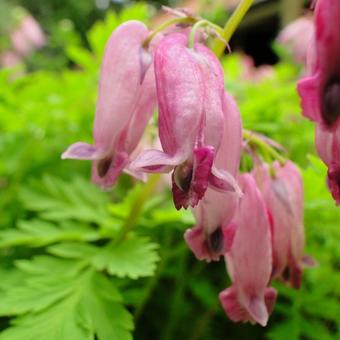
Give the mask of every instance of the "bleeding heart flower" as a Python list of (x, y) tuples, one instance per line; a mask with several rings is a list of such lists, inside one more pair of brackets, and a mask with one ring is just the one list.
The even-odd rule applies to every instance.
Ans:
[(310, 48), (311, 43), (314, 38), (314, 27), (312, 19), (309, 17), (300, 17), (287, 25), (279, 34), (276, 40), (282, 46), (289, 51), (295, 61), (300, 64), (305, 64), (308, 52)]
[(283, 167), (278, 162), (274, 162), (271, 169), (267, 164), (263, 164), (252, 171), (258, 186), (261, 191), (271, 218), (273, 255), (273, 265), (272, 278), (279, 278), (290, 282), (293, 287), (299, 288), (301, 283), (302, 269), (304, 262), (304, 237), (303, 214), (303, 187), (301, 175), (299, 171), (293, 162), (287, 161)]
[(32, 16), (28, 14), (24, 14), (20, 21), (19, 25), (10, 33), (10, 37), (13, 49), (15, 50), (15, 52), (21, 56), (26, 56), (34, 50), (40, 48), (46, 44), (46, 38), (39, 24)]
[(249, 321), (253, 323), (258, 323), (263, 326), (266, 325), (276, 299), (276, 293), (275, 289), (267, 287), (270, 281), (272, 270), (272, 254), (270, 225), (265, 204), (261, 195), (252, 176), (248, 174), (241, 175), (239, 181), (244, 194), (240, 201), (238, 209), (232, 223), (231, 227), (236, 229), (230, 250), (225, 256), (228, 271), (232, 281), (232, 286), (221, 292), (219, 296), (221, 304), (229, 318), (234, 321)]
[(315, 41), (313, 46), (314, 52), (308, 54), (310, 59), (307, 63), (311, 65), (311, 76), (301, 80), (298, 84), (298, 91), (301, 97), (303, 113), (306, 117), (322, 125), (324, 129), (335, 131), (340, 124), (340, 65), (339, 61), (340, 53), (340, 31), (337, 23), (340, 23), (340, 2), (337, 0), (320, 0), (316, 2), (315, 17)]
[[(184, 236), (188, 245), (199, 260), (218, 260), (230, 247), (229, 243), (232, 237), (233, 228), (226, 228), (229, 224), (235, 212), (239, 196), (234, 192), (219, 192), (213, 189), (208, 188), (203, 198), (193, 210), (197, 222), (196, 226), (186, 231)], [(224, 121), (223, 123), (224, 129), (221, 144), (215, 158), (215, 166), (228, 172), (235, 177), (238, 175), (241, 152), (242, 136), (242, 125), (239, 111), (235, 102), (229, 94), (225, 93), (223, 104)]]
[(156, 90), (152, 64), (146, 71), (144, 63), (146, 51), (142, 49), (142, 44), (148, 34), (148, 30), (143, 23), (136, 21), (128, 21), (117, 28), (112, 34), (106, 46), (101, 71), (98, 97), (94, 127), (94, 145), (80, 142), (73, 144), (63, 153), (62, 158), (93, 160), (92, 180), (96, 183), (106, 188), (114, 184), (118, 176), (124, 169), (140, 177), (134, 170), (129, 168), (130, 156), (139, 142), (150, 117), (156, 104)]
[(159, 44), (155, 52), (154, 61), (159, 109), (159, 135), (162, 146), (163, 152), (156, 150), (148, 150), (142, 154), (130, 166), (148, 172), (168, 172), (173, 170), (172, 179), (172, 187), (174, 202), (177, 209), (196, 206), (203, 197), (209, 184), (219, 190), (234, 191), (239, 191), (236, 181), (230, 173), (216, 167), (214, 161), (222, 140), (224, 115), (223, 114), (224, 86), (223, 72), (220, 63), (211, 51), (203, 45), (196, 43), (193, 49), (187, 47), (188, 39), (185, 34), (173, 33), (163, 39)]

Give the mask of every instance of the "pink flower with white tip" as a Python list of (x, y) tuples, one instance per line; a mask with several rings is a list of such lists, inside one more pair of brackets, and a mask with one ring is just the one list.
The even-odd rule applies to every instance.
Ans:
[(268, 287), (271, 278), (272, 268), (272, 252), (270, 224), (265, 204), (261, 195), (252, 176), (248, 174), (241, 175), (239, 181), (244, 194), (240, 201), (239, 206), (230, 228), (235, 229), (230, 250), (225, 256), (228, 272), (232, 281), (232, 286), (221, 292), (219, 296), (220, 301), (226, 313), (231, 320), (255, 323), (259, 323), (262, 327), (266, 325), (276, 299), (276, 289)]
[(277, 161), (272, 164), (272, 170), (266, 163), (254, 169), (253, 174), (261, 191), (269, 213), (271, 218), (273, 255), (273, 265), (272, 278), (279, 278), (285, 281), (289, 281), (293, 287), (299, 288), (301, 284), (302, 270), (306, 258), (304, 255), (304, 237), (303, 214), (303, 187), (301, 175), (299, 171), (293, 162), (287, 161), (282, 167)]
[(338, 24), (340, 21), (340, 2), (336, 0), (317, 0), (315, 10), (315, 40), (306, 63), (312, 74), (298, 83), (298, 91), (301, 97), (302, 110), (304, 115), (317, 123), (316, 132), (316, 145), (318, 153), (328, 167), (327, 182), (329, 188), (337, 204), (340, 204), (340, 143), (339, 139), (340, 129), (340, 65), (339, 61), (340, 51), (340, 33)]
[(297, 63), (302, 64), (306, 62), (307, 55), (314, 37), (314, 27), (312, 19), (308, 17), (301, 17), (288, 24), (279, 34), (276, 40), (279, 44), (287, 49)]
[[(184, 236), (187, 243), (198, 259), (207, 261), (218, 260), (229, 248), (230, 233), (231, 229), (226, 228), (234, 215), (239, 197), (235, 192), (221, 192), (208, 188), (203, 198), (193, 210), (197, 222), (196, 226), (186, 231)], [(224, 127), (221, 145), (215, 157), (215, 163), (218, 168), (225, 170), (235, 177), (238, 175), (241, 154), (242, 134), (242, 126), (240, 114), (235, 101), (228, 93), (225, 93), (223, 104), (224, 121), (223, 124)]]
[(318, 0), (316, 4), (315, 13), (315, 39), (314, 43), (311, 47), (313, 51), (309, 55), (309, 60), (307, 62), (311, 67), (311, 75), (301, 80), (298, 84), (298, 91), (301, 97), (303, 113), (306, 117), (322, 125), (324, 129), (330, 130), (334, 131), (340, 124), (340, 65), (339, 61), (340, 51), (340, 32), (338, 23), (340, 22), (340, 2), (337, 0)]
[(159, 44), (155, 51), (154, 62), (159, 110), (159, 135), (163, 151), (153, 150), (148, 150), (141, 154), (132, 164), (134, 168), (149, 172), (168, 172), (173, 170), (172, 179), (172, 187), (174, 202), (177, 209), (196, 206), (203, 197), (209, 185), (219, 190), (226, 191), (236, 191), (240, 194), (238, 186), (233, 176), (228, 172), (218, 168), (214, 161), (222, 140), (223, 132), (223, 118), (224, 82), (222, 69), (218, 60), (211, 51), (202, 44), (196, 43), (193, 48), (188, 48), (188, 39), (186, 35), (179, 33), (173, 33), (164, 38)]
[(21, 56), (25, 56), (29, 54), (34, 50), (43, 47), (46, 43), (46, 37), (39, 24), (31, 15), (25, 14), (22, 18), (18, 27), (10, 33), (10, 37), (13, 49)]
[(148, 30), (143, 23), (136, 21), (128, 21), (117, 28), (112, 34), (106, 46), (101, 71), (98, 97), (94, 127), (94, 145), (81, 142), (73, 144), (63, 153), (62, 158), (93, 160), (92, 178), (95, 183), (107, 188), (113, 185), (123, 169), (141, 178), (141, 174), (129, 168), (130, 156), (139, 142), (156, 105), (156, 90), (152, 64), (146, 71), (143, 62), (143, 55), (144, 51), (142, 45), (148, 34)]

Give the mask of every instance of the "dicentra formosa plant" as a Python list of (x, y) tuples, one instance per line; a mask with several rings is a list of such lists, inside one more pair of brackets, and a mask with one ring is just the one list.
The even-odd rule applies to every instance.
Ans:
[[(311, 259), (304, 255), (303, 192), (301, 175), (296, 165), (282, 156), (276, 143), (254, 132), (243, 130), (240, 114), (236, 103), (224, 87), (224, 74), (218, 58), (251, 4), (252, 0), (243, 0), (224, 28), (182, 11), (172, 11), (178, 16), (150, 32), (142, 22), (127, 21), (113, 32), (107, 44), (101, 70), (98, 99), (94, 127), (94, 145), (78, 142), (72, 145), (63, 153), (63, 158), (92, 160), (92, 180), (104, 188), (112, 187), (123, 170), (141, 180), (149, 173), (171, 173), (173, 199), (176, 209), (191, 207), (197, 223), (185, 232), (185, 241), (199, 260), (214, 261), (225, 258), (232, 285), (220, 294), (220, 301), (228, 317), (235, 321), (248, 321), (265, 326), (276, 300), (276, 290), (270, 287), (272, 280), (279, 279), (296, 288), (300, 288), (303, 266), (311, 264)], [(334, 198), (339, 202), (339, 179), (336, 170), (339, 165), (339, 82), (340, 76), (338, 63), (340, 34), (331, 23), (340, 18), (340, 6), (337, 0), (319, 0), (317, 6), (315, 63), (312, 69), (313, 76), (300, 83), (299, 88), (303, 101), (304, 114), (319, 123), (317, 142), (320, 156), (330, 166), (329, 182)], [(143, 150), (141, 141), (153, 113), (158, 108), (158, 136), (162, 150), (154, 149)], [(251, 156), (253, 169), (240, 175), (240, 162), (243, 151)], [(329, 39), (335, 44), (330, 46)]]

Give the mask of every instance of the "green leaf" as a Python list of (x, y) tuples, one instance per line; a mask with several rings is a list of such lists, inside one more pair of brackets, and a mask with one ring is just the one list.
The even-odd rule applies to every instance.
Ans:
[(95, 255), (99, 250), (100, 248), (87, 244), (83, 243), (63, 243), (61, 244), (53, 245), (48, 248), (49, 253), (50, 253), (56, 256), (73, 259), (88, 259)]
[(92, 294), (83, 299), (80, 307), (83, 314), (82, 317), (85, 319), (91, 320), (92, 332), (96, 334), (100, 340), (112, 340), (116, 339), (119, 340), (132, 339), (131, 334), (127, 331), (133, 329), (133, 325), (131, 316), (121, 304), (116, 302), (117, 297), (121, 298), (116, 291), (112, 287), (111, 283), (103, 276), (98, 274), (93, 277), (91, 284), (92, 284)]
[(16, 229), (6, 229), (0, 231), (0, 248), (18, 246), (41, 247), (53, 243), (63, 241), (94, 241), (100, 238), (99, 232), (92, 227), (74, 222), (62, 222), (60, 225), (56, 225), (50, 222), (39, 220), (32, 220), (19, 222)]
[(93, 55), (86, 49), (85, 48), (73, 45), (71, 45), (67, 47), (66, 52), (69, 58), (73, 61), (78, 65), (82, 67), (91, 71), (97, 70), (98, 64)]
[(54, 255), (66, 258), (81, 259), (86, 260), (92, 264), (97, 270), (107, 270), (108, 273), (120, 277), (128, 277), (133, 279), (150, 276), (154, 274), (156, 268), (156, 264), (159, 260), (159, 256), (157, 252), (158, 245), (149, 241), (149, 239), (144, 237), (138, 237), (134, 236), (125, 240), (118, 244), (110, 243), (106, 246), (101, 248), (89, 245), (63, 244), (54, 245), (48, 248), (48, 251)]
[(27, 188), (23, 188), (20, 195), (26, 208), (32, 211), (38, 212), (41, 218), (56, 221), (72, 219), (87, 222), (94, 222), (100, 224), (104, 223), (108, 218), (107, 207), (109, 200), (106, 194), (102, 192), (88, 181), (81, 178), (74, 178), (71, 183), (53, 177), (45, 176), (40, 183), (37, 181)]
[(20, 269), (25, 274), (25, 279), (19, 284), (7, 289), (1, 296), (2, 303), (0, 310), (0, 315), (22, 315), (13, 320), (10, 327), (1, 333), (0, 340), (22, 339), (29, 340), (93, 339), (95, 334), (99, 340), (128, 340), (132, 339), (130, 332), (133, 328), (132, 317), (122, 304), (122, 297), (112, 283), (103, 275), (85, 267), (80, 261), (74, 261), (49, 257), (37, 257), (30, 261), (22, 261)]
[(119, 277), (128, 277), (133, 279), (150, 276), (155, 272), (156, 264), (159, 260), (159, 257), (156, 251), (158, 245), (150, 242), (148, 238), (142, 238), (132, 237), (117, 245), (110, 245), (93, 257), (92, 262), (95, 267), (99, 270), (105, 269), (112, 275), (116, 275)]

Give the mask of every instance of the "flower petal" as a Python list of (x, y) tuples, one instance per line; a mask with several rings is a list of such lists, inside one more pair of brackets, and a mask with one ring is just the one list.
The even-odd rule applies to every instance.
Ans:
[(120, 153), (117, 153), (114, 158), (110, 157), (94, 161), (92, 165), (92, 182), (100, 186), (104, 189), (110, 188), (116, 181), (118, 177), (126, 166), (128, 162), (128, 155), (124, 152)]
[(148, 33), (146, 26), (142, 23), (137, 21), (128, 21), (118, 27), (111, 35), (106, 46), (101, 68), (98, 98), (94, 126), (94, 131), (95, 145), (103, 149), (111, 149), (115, 139), (126, 126), (134, 112), (141, 89), (141, 71), (140, 51), (142, 44)]
[(141, 153), (135, 160), (131, 162), (130, 167), (133, 169), (140, 169), (146, 172), (168, 172), (174, 167), (184, 162), (186, 156), (182, 154), (177, 154), (173, 156), (168, 155), (168, 154), (158, 150), (147, 150)]
[(196, 206), (203, 197), (208, 187), (209, 179), (210, 174), (214, 156), (214, 152), (213, 148), (209, 147), (203, 147), (194, 149), (193, 157), (192, 170), (190, 176), (185, 179), (186, 182), (184, 186), (180, 187), (176, 178), (176, 168), (173, 174), (172, 188), (174, 203), (177, 210), (183, 207), (186, 209), (190, 206), (192, 207)]
[(159, 136), (164, 152), (170, 155), (174, 155), (180, 153), (184, 153), (189, 157), (194, 147), (200, 125), (202, 120), (204, 93), (204, 80), (197, 62), (190, 51), (187, 47), (187, 36), (179, 33), (173, 33), (164, 38), (156, 48), (154, 60), (156, 81), (159, 106)]
[(242, 123), (240, 113), (238, 109), (237, 105), (234, 99), (225, 91), (223, 99), (223, 111), (224, 117), (223, 128), (223, 135), (220, 147), (217, 152), (214, 163), (215, 167), (222, 170), (227, 171), (233, 176), (237, 176), (239, 170), (242, 146)]
[(225, 256), (229, 273), (233, 282), (233, 286), (235, 290), (231, 289), (226, 291), (220, 296), (226, 312), (229, 317), (236, 321), (253, 321), (265, 326), (268, 319), (268, 311), (265, 302), (265, 295), (266, 287), (269, 283), (272, 269), (272, 257), (270, 227), (265, 205), (261, 195), (252, 177), (248, 174), (243, 174), (239, 179), (244, 195), (240, 201), (239, 207), (233, 221), (236, 225), (236, 232), (230, 250)]
[(229, 172), (217, 169), (213, 165), (211, 174), (209, 178), (209, 183), (210, 187), (216, 190), (223, 192), (234, 192), (239, 196), (237, 197), (242, 197), (243, 194), (234, 176), (229, 173)]
[(249, 321), (249, 317), (247, 312), (243, 306), (240, 303), (238, 295), (238, 292), (234, 285), (222, 291), (219, 295), (219, 299), (225, 312), (229, 318), (231, 320), (235, 322), (244, 321)]
[(314, 76), (303, 79), (298, 82), (297, 89), (301, 98), (302, 113), (306, 117), (316, 122), (321, 123), (322, 121), (320, 110), (319, 88), (320, 78), (319, 74), (314, 75)]
[(99, 150), (94, 146), (93, 145), (81, 142), (76, 142), (68, 147), (68, 149), (62, 154), (61, 158), (64, 159), (69, 159), (90, 160), (96, 160), (100, 159), (104, 156), (104, 152), (100, 150)]

